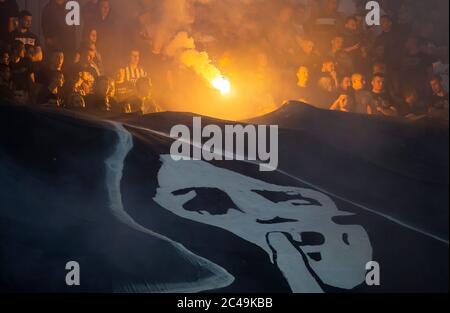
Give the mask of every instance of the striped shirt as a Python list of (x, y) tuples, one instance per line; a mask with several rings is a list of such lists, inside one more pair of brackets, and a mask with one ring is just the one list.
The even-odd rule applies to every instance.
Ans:
[(141, 78), (147, 78), (148, 76), (147, 72), (141, 67), (136, 67), (138, 68), (133, 69), (129, 66), (124, 67), (126, 68), (121, 68), (120, 71), (121, 75), (120, 79), (116, 83), (116, 94), (118, 98), (124, 98), (128, 96), (133, 92), (137, 82)]
[(125, 82), (126, 82), (134, 84), (136, 83), (138, 79), (147, 77), (147, 73), (143, 68), (139, 67), (135, 69), (133, 69), (129, 66), (128, 66), (124, 68), (125, 74)]

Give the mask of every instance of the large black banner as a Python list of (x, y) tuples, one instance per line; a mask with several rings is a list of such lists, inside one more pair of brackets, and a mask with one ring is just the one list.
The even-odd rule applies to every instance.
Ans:
[[(162, 113), (144, 116), (92, 116), (81, 113), (1, 105), (0, 113), (0, 291), (39, 292), (351, 292), (448, 292), (448, 130), (431, 122), (413, 125), (399, 121), (319, 110), (300, 103), (290, 103), (274, 113), (248, 122), (279, 126), (279, 163), (276, 172), (260, 172), (257, 164), (240, 161), (174, 161), (169, 154), (173, 140), (169, 135), (171, 127), (178, 124), (191, 125), (193, 115), (182, 113)], [(72, 261), (80, 265), (80, 286), (67, 286), (67, 264)], [(378, 270), (379, 284), (368, 284), (370, 271)], [(231, 122), (203, 118), (203, 122), (222, 126)]]

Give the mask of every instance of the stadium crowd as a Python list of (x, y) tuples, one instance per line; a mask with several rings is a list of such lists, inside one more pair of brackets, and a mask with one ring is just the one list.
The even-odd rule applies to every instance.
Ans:
[(110, 2), (104, 0), (87, 2), (83, 10), (84, 27), (83, 38), (78, 48), (74, 28), (66, 24), (65, 0), (51, 0), (44, 9), (42, 15), (42, 26), (45, 42), (41, 43), (37, 35), (30, 31), (33, 21), (33, 15), (25, 10), (20, 11), (15, 0), (0, 0), (1, 13), (0, 18), (1, 35), (0, 40), (1, 48), (0, 97), (18, 104), (47, 105), (75, 109), (97, 110), (127, 113), (136, 112), (147, 113), (157, 112), (161, 109), (152, 101), (150, 77), (140, 64), (140, 50), (134, 49), (128, 51), (129, 58), (128, 63), (113, 74), (110, 58), (103, 59), (102, 54), (115, 49), (109, 44), (113, 43), (114, 28)]
[[(448, 122), (449, 111), (448, 92), (448, 15), (440, 0), (426, 1), (431, 9), (425, 12), (410, 0), (379, 1), (382, 9), (381, 27), (371, 27), (366, 24), (365, 0), (355, 0), (358, 13), (347, 16), (339, 12), (339, 0), (301, 0), (280, 15), (286, 26), (286, 33), (293, 33), (289, 44), (296, 46), (290, 51), (279, 50), (275, 53), (285, 53), (287, 65), (292, 73), (297, 75), (297, 80), (290, 97), (326, 109), (363, 114), (394, 116), (414, 120), (430, 117)], [(76, 109), (97, 110), (128, 113), (132, 112), (149, 113), (161, 111), (161, 106), (152, 99), (151, 71), (142, 66), (140, 49), (131, 47), (139, 47), (139, 40), (146, 36), (145, 30), (130, 24), (128, 43), (119, 47), (115, 44), (117, 29), (112, 4), (107, 0), (88, 0), (82, 8), (83, 29), (81, 42), (78, 46), (74, 28), (66, 25), (65, 0), (51, 0), (42, 13), (43, 42), (31, 30), (33, 19), (31, 12), (20, 11), (15, 0), (0, 0), (0, 45), (1, 53), (0, 76), (0, 97), (21, 104), (48, 105)], [(117, 54), (126, 57), (122, 65), (118, 65)], [(118, 51), (122, 47), (128, 51)], [(279, 46), (289, 46), (284, 43)]]
[[(321, 107), (340, 111), (401, 117), (413, 120), (430, 117), (448, 120), (448, 39), (443, 37), (440, 30), (448, 27), (440, 12), (427, 12), (425, 16), (419, 12), (404, 12), (414, 8), (412, 1), (387, 1), (381, 2), (383, 9), (381, 17), (381, 32), (377, 33), (374, 28), (368, 27), (365, 21), (366, 17), (364, 13), (343, 17), (337, 12), (338, 0), (325, 0), (323, 5), (311, 19), (303, 24), (304, 34), (299, 42), (302, 51), (299, 59), (302, 63), (299, 67), (297, 73), (299, 91), (299, 97), (307, 102), (314, 103)], [(362, 7), (367, 1), (359, 1), (362, 13)], [(435, 2), (434, 10), (439, 9), (439, 3)], [(313, 38), (321, 38), (322, 42), (316, 42)], [(301, 10), (309, 9), (303, 6)]]

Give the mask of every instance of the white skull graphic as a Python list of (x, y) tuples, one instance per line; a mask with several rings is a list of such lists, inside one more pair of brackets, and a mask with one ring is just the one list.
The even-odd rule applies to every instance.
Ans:
[(372, 248), (366, 231), (359, 225), (341, 225), (334, 222), (332, 218), (352, 214), (338, 210), (334, 202), (326, 195), (311, 189), (273, 185), (229, 170), (217, 167), (203, 161), (175, 161), (168, 155), (161, 156), (162, 166), (158, 175), (159, 187), (154, 199), (159, 205), (181, 217), (194, 221), (215, 226), (228, 231), (265, 250), (272, 260), (278, 267), (294, 292), (323, 292), (319, 281), (330, 286), (347, 289), (353, 288), (365, 281), (365, 265), (372, 260)]

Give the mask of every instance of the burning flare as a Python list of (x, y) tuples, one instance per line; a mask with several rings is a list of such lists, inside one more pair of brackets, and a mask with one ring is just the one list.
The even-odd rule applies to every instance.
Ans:
[(222, 95), (225, 95), (230, 93), (231, 91), (231, 85), (228, 79), (225, 78), (221, 76), (219, 76), (217, 77), (211, 81), (211, 85), (216, 89), (219, 90)]
[(195, 71), (200, 76), (208, 82), (223, 95), (229, 94), (231, 91), (231, 85), (228, 79), (225, 78), (217, 67), (213, 65), (207, 52), (203, 51), (201, 52), (197, 50), (193, 38), (188, 35), (187, 32), (179, 32), (171, 42), (165, 49), (165, 54), (172, 57), (177, 57), (181, 63)]

